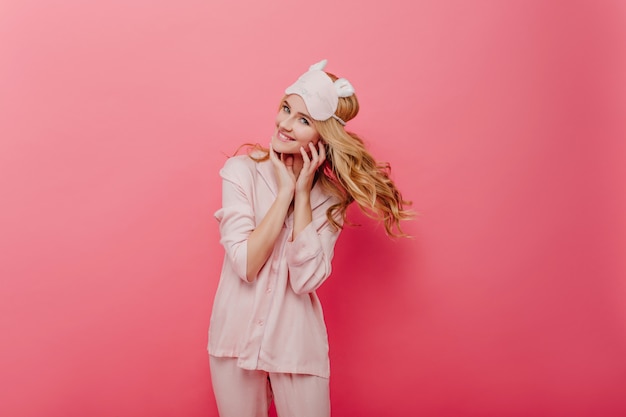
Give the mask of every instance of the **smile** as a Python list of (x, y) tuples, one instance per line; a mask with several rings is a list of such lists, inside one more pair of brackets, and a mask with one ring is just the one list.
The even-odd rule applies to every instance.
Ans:
[(296, 140), (286, 135), (280, 131), (277, 132), (277, 137), (280, 141), (285, 142), (295, 141)]

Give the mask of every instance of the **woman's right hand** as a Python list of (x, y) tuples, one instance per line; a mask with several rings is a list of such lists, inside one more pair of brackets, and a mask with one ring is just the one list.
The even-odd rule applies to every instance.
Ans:
[(274, 167), (279, 188), (278, 193), (291, 201), (294, 197), (296, 184), (296, 177), (293, 168), (293, 163), (294, 159), (293, 155), (285, 155), (281, 153), (280, 158), (273, 149), (271, 142), (269, 145), (269, 153), (270, 159)]

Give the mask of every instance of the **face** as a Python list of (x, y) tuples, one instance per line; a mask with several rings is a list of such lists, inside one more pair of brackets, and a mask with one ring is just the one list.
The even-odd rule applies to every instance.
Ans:
[(315, 146), (321, 137), (313, 125), (313, 121), (307, 110), (306, 106), (302, 98), (297, 95), (293, 94), (285, 97), (282, 102), (276, 118), (276, 128), (272, 140), (272, 147), (276, 152), (290, 154), (300, 154), (300, 146), (308, 151), (308, 144), (312, 142)]

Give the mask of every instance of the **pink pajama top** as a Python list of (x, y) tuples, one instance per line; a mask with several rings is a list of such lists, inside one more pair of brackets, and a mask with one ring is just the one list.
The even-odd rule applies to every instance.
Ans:
[(216, 213), (225, 254), (220, 280), (214, 302), (209, 331), (209, 354), (219, 357), (235, 357), (240, 368), (272, 372), (310, 374), (329, 378), (328, 340), (321, 305), (315, 291), (331, 273), (331, 262), (339, 230), (334, 230), (325, 217), (327, 208), (339, 200), (324, 193), (317, 182), (311, 190), (312, 221), (293, 241), (289, 241), (293, 227), (293, 214), (287, 217), (270, 256), (252, 283), (246, 281), (247, 241), (249, 235), (263, 219), (276, 197), (278, 188), (271, 161), (256, 162), (246, 155), (229, 158), (220, 172), (223, 181), (222, 190), (222, 206)]

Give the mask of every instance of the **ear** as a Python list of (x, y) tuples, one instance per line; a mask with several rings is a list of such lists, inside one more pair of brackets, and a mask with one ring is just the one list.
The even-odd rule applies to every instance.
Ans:
[(327, 60), (325, 59), (322, 60), (314, 64), (309, 67), (309, 71), (313, 71), (318, 70), (322, 71), (325, 67), (327, 64)]

